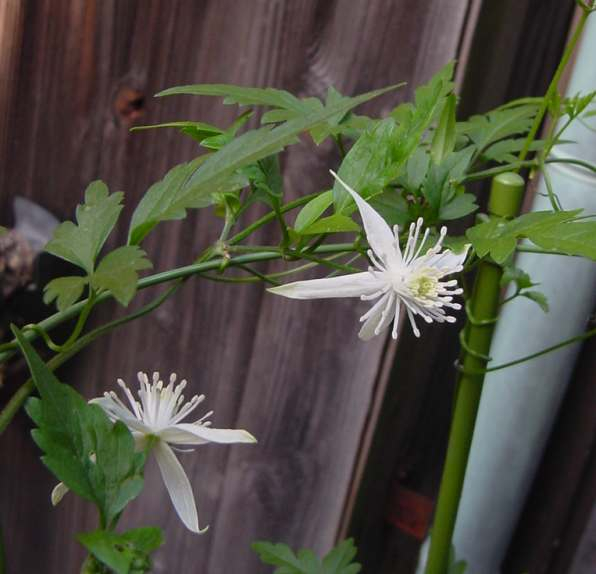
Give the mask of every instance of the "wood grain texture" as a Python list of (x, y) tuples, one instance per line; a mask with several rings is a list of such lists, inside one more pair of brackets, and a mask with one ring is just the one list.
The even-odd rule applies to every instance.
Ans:
[[(211, 99), (184, 97), (155, 100), (150, 95), (167, 86), (198, 82), (223, 82), (281, 87), (302, 94), (322, 95), (330, 83), (349, 94), (405, 80), (414, 85), (426, 79), (455, 55), (467, 3), (459, 0), (286, 1), (106, 0), (22, 0), (19, 30), (6, 19), (1, 22), (2, 34), (14, 34), (15, 48), (2, 83), (12, 87), (0, 110), (0, 131), (6, 143), (0, 148), (0, 206), (4, 214), (14, 193), (28, 196), (63, 218), (70, 217), (86, 183), (98, 177), (126, 193), (125, 220), (146, 188), (171, 166), (195, 155), (194, 144), (170, 132), (129, 134), (131, 124), (190, 118), (226, 125), (236, 111)], [(361, 304), (348, 301), (300, 303), (267, 296), (261, 286), (238, 286), (193, 281), (154, 315), (106, 337), (60, 372), (88, 397), (102, 393), (119, 375), (131, 381), (137, 370), (175, 371), (191, 380), (191, 391), (205, 393), (216, 425), (247, 428), (261, 440), (257, 447), (208, 446), (182, 458), (196, 492), (201, 522), (211, 524), (210, 534), (198, 538), (185, 531), (174, 515), (154, 465), (148, 467), (145, 492), (124, 516), (126, 527), (148, 522), (166, 527), (167, 546), (157, 554), (155, 572), (224, 574), (268, 571), (249, 552), (250, 541), (267, 538), (326, 551), (335, 539), (383, 350), (382, 338), (365, 345), (355, 338)], [(30, 424), (22, 414), (1, 438), (0, 517), (6, 537), (9, 572), (76, 572), (84, 553), (71, 538), (76, 530), (95, 527), (91, 508), (68, 496), (55, 511), (49, 507), (51, 482), (28, 435)], [(157, 270), (184, 264), (217, 237), (219, 223), (206, 211), (179, 222), (163, 224), (145, 244)], [(324, 144), (314, 156), (310, 144), (302, 143), (283, 158), (288, 198), (311, 192), (329, 184), (328, 167), (338, 164), (335, 150)], [(368, 104), (368, 110), (385, 111), (410, 94), (411, 88)], [(96, 323), (122, 311), (107, 304), (97, 315)], [(15, 375), (0, 392), (3, 401), (18, 382)], [(274, 229), (259, 235), (259, 241), (274, 240)], [(125, 239), (125, 225), (120, 225), (114, 244)]]

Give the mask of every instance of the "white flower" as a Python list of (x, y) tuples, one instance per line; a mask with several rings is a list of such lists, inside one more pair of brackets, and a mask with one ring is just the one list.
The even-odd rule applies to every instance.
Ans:
[(446, 227), (441, 228), (439, 238), (433, 246), (423, 253), (430, 232), (427, 228), (420, 240), (420, 233), (423, 223), (422, 218), (411, 224), (407, 241), (404, 251), (399, 250), (398, 225), (391, 229), (380, 215), (358, 194), (346, 184), (332, 171), (333, 175), (354, 199), (359, 210), (369, 245), (368, 255), (373, 265), (367, 271), (335, 277), (295, 282), (269, 289), (273, 293), (296, 299), (309, 299), (347, 297), (359, 297), (363, 300), (376, 300), (371, 309), (359, 319), (364, 323), (359, 333), (360, 338), (367, 340), (379, 334), (393, 322), (392, 337), (397, 339), (400, 310), (403, 304), (416, 337), (421, 335), (414, 318), (417, 314), (427, 322), (455, 322), (455, 318), (446, 314), (446, 308), (461, 310), (461, 304), (453, 302), (453, 297), (462, 293), (455, 280), (443, 280), (444, 276), (461, 271), (468, 251), (468, 244), (460, 254), (454, 254), (449, 250), (441, 251), (443, 241), (446, 234)]
[[(211, 422), (207, 420), (214, 412), (211, 411), (192, 423), (181, 423), (204, 399), (204, 395), (196, 395), (186, 402), (182, 393), (187, 383), (185, 379), (176, 385), (176, 374), (170, 375), (168, 386), (164, 385), (157, 372), (153, 373), (152, 383), (145, 373), (139, 372), (138, 377), (140, 385), (138, 392), (140, 402), (136, 400), (132, 393), (123, 380), (117, 379), (128, 401), (128, 405), (123, 402), (115, 392), (105, 392), (104, 396), (89, 401), (100, 406), (112, 421), (122, 421), (130, 429), (138, 448), (144, 448), (148, 440), (156, 457), (161, 474), (177, 514), (187, 528), (196, 533), (206, 532), (207, 528), (200, 529), (195, 501), (189, 479), (170, 445), (199, 445), (209, 443), (253, 443), (257, 440), (245, 430), (211, 428)], [(67, 490), (61, 482), (52, 493), (52, 503), (57, 504)]]

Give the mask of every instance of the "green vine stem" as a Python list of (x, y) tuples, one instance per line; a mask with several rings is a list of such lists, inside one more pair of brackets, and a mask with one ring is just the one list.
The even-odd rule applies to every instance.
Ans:
[[(138, 318), (152, 311), (160, 305), (177, 290), (184, 280), (191, 276), (219, 269), (225, 260), (231, 265), (243, 268), (249, 263), (283, 258), (284, 254), (280, 251), (268, 251), (241, 255), (228, 260), (220, 258), (167, 271), (143, 278), (139, 282), (139, 289), (145, 288), (173, 281), (177, 281), (166, 292), (147, 305), (132, 313), (97, 328), (78, 339), (68, 347), (48, 361), (48, 367), (53, 371), (93, 341), (100, 336), (109, 332), (123, 324)], [(3, 432), (33, 390), (32, 380), (28, 380), (14, 394), (0, 413), (0, 435)], [(45, 331), (54, 328), (63, 322), (73, 318), (86, 307), (87, 301), (82, 301), (65, 311), (54, 315), (39, 324)], [(334, 254), (351, 253), (357, 250), (356, 245), (349, 243), (340, 243), (320, 246), (316, 251), (322, 254)], [(7, 360), (17, 351), (9, 349), (0, 354), (0, 362)], [(95, 302), (105, 301), (109, 296), (106, 292), (96, 296)], [(25, 334), (31, 341), (38, 334), (33, 330), (29, 330)], [(302, 266), (295, 269), (300, 270), (306, 266)]]
[[(76, 341), (67, 349), (51, 358), (47, 363), (49, 369), (53, 371), (63, 364), (99, 337), (126, 323), (136, 319), (153, 311), (166, 301), (170, 296), (174, 294), (184, 281), (180, 279), (152, 301), (134, 312), (103, 325), (89, 332)], [(0, 414), (0, 435), (4, 431), (34, 389), (33, 379), (28, 379), (13, 395)]]
[(592, 10), (588, 7), (582, 6), (582, 12), (578, 24), (575, 29), (571, 38), (566, 47), (562, 57), (547, 90), (529, 133), (526, 138), (524, 145), (518, 156), (518, 161), (523, 163), (528, 153), (532, 143), (535, 139), (543, 119), (553, 98), (554, 94), (558, 91), (558, 86), (562, 75), (573, 53), (588, 18)]
[[(240, 255), (229, 259), (223, 258), (218, 258), (173, 269), (145, 277), (139, 280), (137, 289), (143, 289), (172, 281), (176, 279), (184, 278), (220, 269), (225, 262), (230, 266), (241, 266), (247, 264), (278, 259), (283, 259), (286, 255), (280, 250), (272, 250)], [(46, 332), (50, 331), (65, 322), (79, 316), (89, 300), (83, 300), (64, 311), (55, 314), (40, 322), (38, 326)], [(353, 243), (338, 243), (334, 244), (322, 245), (314, 251), (319, 254), (352, 253), (358, 251)], [(2, 345), (0, 352), (0, 363), (6, 362), (16, 353), (16, 340)], [(96, 296), (95, 303), (104, 302), (112, 297), (107, 291)], [(38, 335), (34, 330), (28, 330), (25, 335), (29, 341), (36, 339)]]
[[(456, 180), (458, 184), (486, 179), (489, 177), (514, 170), (518, 170), (525, 167), (536, 168), (542, 164), (539, 160), (525, 160), (511, 163), (504, 165), (498, 166), (484, 170), (467, 174)], [(544, 164), (556, 164), (560, 163), (576, 165), (592, 172), (596, 173), (596, 165), (590, 163), (585, 161), (572, 158), (557, 158), (554, 157), (544, 160)]]
[[(482, 371), (486, 366), (495, 323), (492, 319), (496, 316), (499, 308), (501, 267), (489, 261), (481, 261), (478, 266), (472, 297), (467, 307), (472, 311), (464, 329), (463, 364), (464, 372), (459, 374), (457, 385), (455, 404), (444, 469), (433, 524), (426, 574), (447, 574), (453, 533), (482, 389), (484, 374), (473, 374), (472, 371)], [(516, 173), (503, 173), (493, 179), (489, 200), (489, 213), (503, 217), (514, 217), (519, 211), (524, 189), (524, 180)]]
[(505, 369), (534, 359), (544, 355), (548, 354), (566, 346), (582, 341), (586, 340), (596, 335), (596, 327), (586, 332), (560, 342), (556, 344), (526, 356), (481, 370), (465, 370), (465, 368), (456, 364), (457, 369), (468, 374), (483, 375), (487, 373)]

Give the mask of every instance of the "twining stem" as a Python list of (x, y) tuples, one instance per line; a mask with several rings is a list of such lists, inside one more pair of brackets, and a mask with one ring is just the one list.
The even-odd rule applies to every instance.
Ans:
[(541, 124), (555, 93), (557, 92), (559, 83), (562, 75), (572, 55), (583, 30), (587, 19), (590, 13), (589, 9), (583, 9), (577, 26), (570, 40), (567, 45), (553, 77), (550, 83), (534, 121), (518, 157), (519, 163), (524, 161), (537, 134)]
[[(276, 219), (278, 216), (275, 211), (271, 211), (229, 239), (228, 244), (234, 245), (245, 239), (255, 231), (266, 224)], [(279, 212), (282, 214), (288, 211), (290, 211), (307, 203), (312, 199), (318, 196), (318, 193), (313, 193), (308, 195), (302, 196), (298, 199), (288, 203), (280, 207)]]
[[(178, 280), (163, 293), (149, 303), (132, 313), (112, 321), (93, 330), (83, 336), (67, 349), (51, 358), (47, 364), (48, 368), (53, 371), (63, 364), (99, 337), (109, 332), (122, 325), (149, 313), (156, 309), (172, 295), (173, 295), (182, 284), (182, 280)], [(0, 414), (0, 435), (5, 429), (28, 397), (34, 389), (34, 384), (32, 379), (30, 378), (15, 392)]]
[[(265, 251), (236, 256), (229, 259), (218, 258), (173, 269), (145, 277), (139, 280), (137, 289), (143, 289), (171, 281), (175, 279), (188, 277), (219, 269), (223, 263), (234, 266), (283, 258), (286, 256), (279, 250)], [(83, 300), (64, 311), (55, 314), (37, 324), (45, 331), (50, 331), (65, 322), (78, 316), (87, 304), (87, 300)], [(356, 247), (351, 243), (339, 243), (319, 246), (315, 251), (321, 254), (356, 252)], [(16, 340), (5, 344), (0, 354), (0, 363), (5, 362), (16, 353)], [(96, 304), (105, 301), (111, 297), (110, 293), (104, 292), (96, 296)], [(36, 339), (38, 335), (35, 331), (29, 330), (23, 334), (30, 341)]]
[(95, 304), (96, 298), (96, 292), (92, 289), (88, 298), (79, 316), (72, 332), (64, 343), (60, 345), (54, 342), (46, 331), (37, 324), (24, 325), (23, 331), (32, 330), (42, 337), (48, 348), (56, 352), (60, 352), (64, 351), (76, 341), (82, 332), (86, 323)]
[[(494, 319), (499, 311), (500, 283), (503, 271), (501, 267), (488, 261), (481, 261), (478, 266), (472, 297), (467, 305), (471, 312), (464, 329), (463, 356), (463, 369), (458, 378), (455, 405), (441, 484), (436, 507), (426, 570), (426, 574), (447, 574), (453, 534), (480, 400), (485, 369), (495, 324)], [(494, 178), (489, 199), (489, 212), (500, 217), (514, 217), (519, 210), (523, 196), (524, 182), (516, 173), (499, 174)]]
[[(48, 367), (53, 371), (97, 338), (123, 324), (149, 313), (160, 305), (179, 288), (183, 281), (190, 276), (218, 269), (225, 260), (230, 265), (242, 267), (249, 263), (277, 259), (284, 257), (281, 251), (271, 251), (242, 255), (226, 260), (220, 258), (175, 269), (160, 273), (141, 279), (138, 285), (140, 289), (176, 280), (174, 284), (163, 294), (137, 311), (99, 327), (78, 339), (69, 347), (53, 357), (48, 363)], [(0, 435), (5, 429), (34, 388), (31, 378), (16, 391), (0, 414)], [(65, 311), (54, 315), (39, 324), (44, 329), (50, 329), (75, 316), (77, 311), (85, 307), (86, 300)], [(316, 251), (321, 254), (328, 253), (349, 253), (357, 250), (353, 243), (339, 243), (320, 246)], [(17, 351), (8, 350), (0, 354), (0, 362), (9, 358)], [(96, 297), (96, 303), (107, 299), (110, 294), (102, 293)], [(29, 331), (24, 334), (31, 340), (36, 336), (35, 331)], [(73, 311), (74, 307), (79, 308)]]
[[(581, 334), (565, 340), (536, 352), (526, 356), (481, 370), (475, 371), (465, 371), (473, 374), (483, 374), (504, 369), (529, 361), (557, 350), (564, 347), (590, 338), (596, 335), (596, 328), (594, 328)], [(466, 370), (463, 366), (461, 370)]]
[[(456, 181), (457, 184), (486, 179), (489, 177), (514, 170), (518, 170), (524, 167), (536, 168), (540, 166), (540, 160), (526, 160), (511, 163), (464, 175)], [(576, 165), (590, 171), (596, 173), (596, 165), (592, 164), (588, 162), (572, 158), (548, 158), (543, 162), (546, 164), (555, 164), (559, 163)]]

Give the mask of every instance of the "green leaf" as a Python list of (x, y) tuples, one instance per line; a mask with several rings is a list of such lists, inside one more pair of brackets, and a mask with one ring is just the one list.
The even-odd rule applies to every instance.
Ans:
[(511, 136), (528, 132), (532, 125), (535, 116), (538, 110), (538, 104), (526, 104), (511, 108), (494, 110), (483, 115), (472, 116), (468, 121), (459, 123), (457, 127), (459, 132), (467, 135), (481, 152), (495, 142)]
[(56, 300), (57, 310), (62, 311), (71, 306), (80, 299), (88, 282), (88, 278), (79, 276), (69, 276), (56, 278), (50, 281), (44, 288), (44, 294), (43, 298), (44, 302), (49, 305), (52, 301)]
[(164, 128), (176, 128), (182, 133), (201, 143), (207, 138), (224, 133), (224, 130), (212, 125), (203, 122), (187, 121), (176, 121), (151, 125), (131, 127), (130, 132)]
[[(224, 104), (235, 104), (251, 106), (266, 106), (272, 109), (263, 114), (261, 120), (262, 124), (286, 122), (298, 118), (305, 118), (313, 114), (321, 113), (324, 109), (334, 107), (355, 107), (349, 103), (354, 99), (341, 95), (334, 87), (329, 87), (325, 104), (317, 98), (309, 97), (301, 99), (284, 90), (269, 88), (259, 88), (222, 84), (198, 84), (171, 88), (157, 94), (157, 96), (179, 95), (183, 94), (224, 97)], [(346, 117), (347, 111), (340, 111), (309, 129), (314, 141), (318, 145), (330, 135), (351, 131), (354, 126), (341, 124)]]
[(437, 217), (442, 218), (441, 213), (446, 211), (448, 216), (454, 219), (459, 211), (466, 214), (463, 208), (471, 209), (470, 197), (460, 201), (449, 210), (448, 205), (464, 193), (463, 187), (454, 184), (467, 170), (470, 165), (474, 151), (474, 147), (470, 146), (446, 156), (439, 166), (431, 162), (421, 192), (428, 202), (431, 212), (430, 217), (424, 218), (432, 220)]
[[(389, 182), (391, 178), (390, 168), (396, 164), (396, 158), (394, 152), (398, 129), (397, 124), (393, 118), (387, 118), (374, 126), (357, 140), (345, 157), (338, 172), (339, 177), (365, 198), (380, 192)], [(353, 203), (352, 198), (339, 182), (335, 181), (333, 189), (333, 196), (336, 213), (345, 213)]]
[[(343, 160), (338, 172), (339, 177), (365, 198), (378, 193), (399, 175), (403, 166), (418, 147), (423, 136), (444, 104), (445, 99), (452, 88), (451, 78), (454, 64), (450, 63), (431, 79), (429, 83), (418, 88), (415, 93), (415, 102), (399, 105), (392, 113), (390, 117), (374, 125), (359, 138)], [(352, 199), (339, 182), (335, 182), (333, 190), (335, 210), (343, 214), (352, 203)]]
[[(516, 138), (512, 139), (504, 139), (493, 144), (484, 151), (482, 155), (485, 159), (494, 161), (500, 163), (512, 163), (517, 161), (517, 152), (521, 151), (525, 144), (525, 138)], [(543, 149), (546, 143), (545, 140), (534, 140), (528, 149), (531, 151), (537, 151)]]
[(138, 244), (160, 221), (183, 218), (188, 208), (201, 207), (209, 204), (211, 194), (229, 186), (230, 177), (239, 169), (279, 152), (286, 146), (297, 141), (297, 136), (302, 132), (306, 131), (338, 114), (344, 114), (358, 105), (379, 96), (396, 87), (391, 86), (384, 89), (372, 91), (350, 99), (349, 101), (327, 106), (319, 112), (303, 117), (298, 117), (276, 127), (267, 126), (246, 132), (216, 152), (207, 156), (201, 165), (194, 163), (178, 166), (180, 170), (154, 185), (143, 198), (134, 212), (129, 233), (129, 244)]
[[(146, 193), (134, 211), (129, 228), (128, 243), (134, 245), (139, 244), (144, 238), (159, 221), (167, 220), (182, 219), (186, 216), (186, 209), (176, 203), (176, 199), (182, 192), (194, 172), (210, 155), (203, 155), (190, 162), (181, 164), (171, 169), (163, 179), (153, 184)], [(210, 204), (207, 197), (204, 204), (194, 204), (199, 208)]]
[(268, 542), (256, 542), (251, 545), (252, 549), (259, 555), (262, 562), (277, 567), (273, 574), (357, 574), (361, 569), (361, 565), (352, 561), (357, 553), (352, 538), (342, 542), (328, 553), (321, 562), (311, 550), (300, 550), (297, 555), (285, 544), (275, 544)]
[(146, 257), (146, 253), (137, 246), (122, 246), (107, 254), (100, 262), (95, 272), (91, 275), (90, 280), (92, 287), (97, 290), (108, 290), (118, 302), (125, 306), (131, 301), (137, 291), (138, 271), (151, 268), (152, 264)]
[(383, 218), (391, 228), (393, 225), (405, 226), (411, 219), (408, 209), (408, 204), (401, 192), (395, 189), (389, 188), (379, 194), (375, 195), (369, 199), (369, 203)]
[(449, 236), (449, 235), (444, 238), (443, 245), (454, 253), (457, 254), (462, 253), (464, 250), (470, 243), (465, 236)]
[(357, 574), (361, 569), (361, 565), (353, 562), (357, 552), (353, 539), (347, 539), (339, 544), (326, 555), (323, 561), (323, 574)]
[(263, 563), (278, 566), (273, 574), (308, 574), (313, 571), (306, 570), (306, 567), (288, 546), (280, 543), (276, 544), (268, 542), (256, 542), (250, 545), (254, 552), (258, 554)]
[(229, 84), (197, 84), (174, 87), (164, 90), (156, 94), (156, 97), (160, 97), (174, 95), (196, 95), (220, 97), (224, 98), (224, 104), (237, 104), (244, 105), (277, 107), (285, 109), (299, 109), (301, 105), (300, 100), (287, 91), (271, 88), (260, 88), (240, 86)]
[(141, 574), (151, 571), (151, 561), (148, 555), (163, 544), (163, 532), (158, 528), (146, 527), (130, 530), (123, 533), (116, 533), (111, 531), (99, 530), (91, 532), (78, 534), (77, 539), (98, 561), (112, 569), (118, 574)]
[(124, 195), (120, 192), (109, 194), (107, 186), (102, 181), (94, 181), (87, 188), (85, 192), (85, 202), (76, 209), (76, 224), (70, 221), (62, 223), (55, 229), (53, 237), (45, 247), (46, 251), (56, 256), (66, 260), (84, 269), (88, 274), (92, 273), (97, 256), (114, 226), (122, 209), (121, 201)]
[(592, 221), (587, 222), (561, 221), (554, 225), (533, 230), (528, 234), (528, 238), (538, 246), (548, 250), (556, 250), (571, 255), (582, 256), (596, 261), (596, 222)]
[(328, 233), (349, 232), (357, 232), (361, 230), (360, 226), (349, 217), (341, 214), (333, 214), (333, 215), (320, 219), (302, 230), (301, 235), (315, 235)]
[(333, 202), (333, 194), (331, 190), (328, 190), (311, 199), (301, 210), (298, 214), (294, 223), (294, 228), (296, 232), (301, 233), (306, 228), (313, 224), (330, 206)]
[(464, 193), (454, 197), (450, 202), (440, 207), (439, 216), (440, 219), (445, 221), (458, 219), (476, 211), (479, 207), (476, 202), (476, 196), (469, 193)]
[(233, 122), (231, 126), (221, 133), (204, 139), (201, 143), (203, 147), (214, 150), (219, 150), (231, 141), (242, 126), (245, 125), (252, 115), (252, 112), (249, 111), (242, 114)]
[(97, 506), (103, 526), (110, 525), (126, 504), (140, 493), (143, 483), (142, 471), (145, 459), (144, 454), (135, 452), (133, 436), (122, 422), (112, 424), (101, 408), (96, 405), (89, 404), (72, 388), (59, 382), (19, 330), (13, 325), (12, 329), (25, 358), (41, 399), (30, 399), (26, 410), (38, 427), (32, 432), (34, 440), (43, 451), (42, 460), (55, 476), (71, 490)]
[(262, 201), (273, 207), (278, 206), (283, 195), (283, 179), (281, 173), (279, 159), (279, 155), (273, 155), (259, 161), (255, 164), (246, 167), (242, 170), (247, 176), (252, 185), (254, 191), (247, 202)]
[(524, 291), (520, 293), (520, 296), (527, 298), (537, 303), (540, 307), (545, 313), (549, 311), (549, 306), (547, 297), (541, 292), (533, 290), (528, 291)]
[[(528, 213), (510, 221), (499, 218), (492, 218), (488, 221), (475, 226), (467, 230), (466, 235), (471, 242), (478, 256), (483, 257), (488, 254), (498, 263), (503, 263), (511, 256), (517, 245), (518, 240), (525, 237), (534, 242), (542, 237), (547, 245), (553, 229), (558, 229), (559, 224), (573, 220), (581, 210), (574, 211), (560, 211), (556, 212), (546, 211)], [(583, 225), (579, 223), (572, 223), (569, 228), (573, 232), (576, 225)], [(585, 245), (581, 240), (578, 245)], [(557, 235), (553, 240), (557, 241)], [(550, 248), (545, 245), (540, 246)]]
[(400, 183), (409, 191), (416, 194), (423, 183), (429, 169), (430, 157), (424, 148), (419, 147), (414, 151), (407, 161), (405, 173)]
[[(583, 95), (579, 93), (569, 98), (566, 98), (563, 103), (563, 111), (570, 119), (574, 119), (580, 115), (592, 102), (596, 97), (596, 90)], [(589, 111), (586, 117), (591, 115)]]
[(416, 130), (422, 129), (424, 131), (442, 108), (445, 99), (453, 90), (454, 85), (452, 81), (454, 66), (454, 62), (449, 62), (431, 78), (429, 82), (416, 88), (414, 98), (414, 104), (410, 103), (403, 103), (396, 107), (391, 113), (400, 123), (404, 123)]
[(0, 236), (1, 236), (7, 233), (9, 231), (4, 226), (0, 226)]
[(455, 123), (456, 99), (455, 94), (450, 94), (447, 98), (443, 108), (437, 128), (435, 131), (431, 145), (430, 154), (435, 164), (440, 164), (446, 156), (454, 150), (456, 139)]
[(505, 287), (510, 283), (514, 281), (518, 290), (529, 288), (535, 285), (528, 274), (523, 270), (513, 266), (509, 265), (504, 267), (500, 283), (500, 287)]

